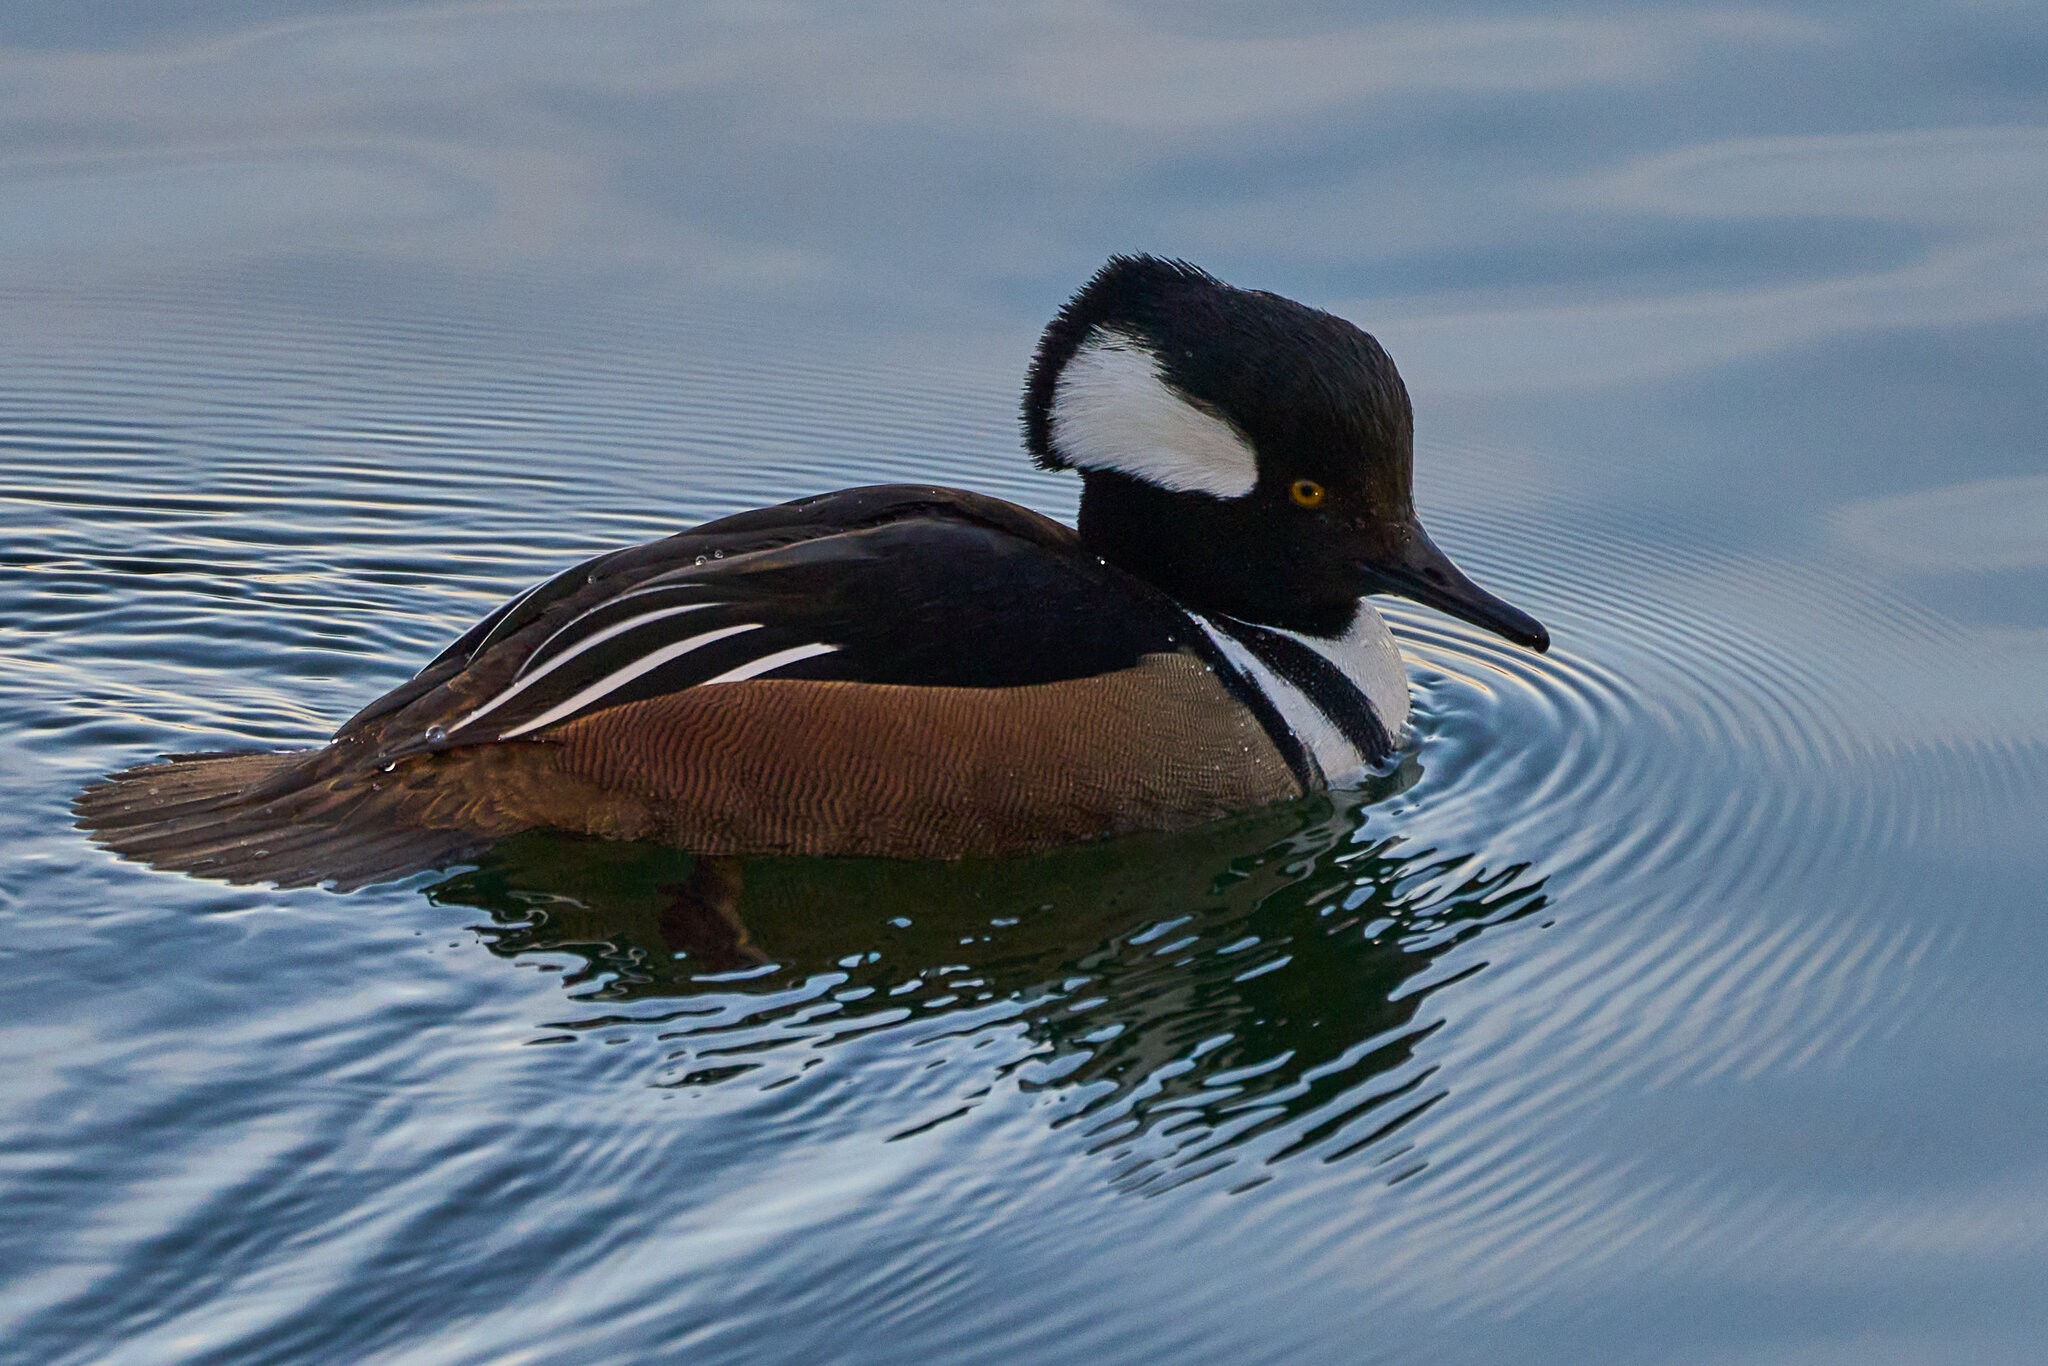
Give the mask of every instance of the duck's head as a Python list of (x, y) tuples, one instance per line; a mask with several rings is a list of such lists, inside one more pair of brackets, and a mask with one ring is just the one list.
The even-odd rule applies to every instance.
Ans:
[(1112, 257), (1047, 327), (1031, 366), (1023, 405), (1027, 446), (1042, 467), (1079, 470), (1084, 480), (1079, 526), (1085, 545), (1108, 561), (1163, 588), (1189, 608), (1328, 637), (1344, 633), (1368, 593), (1409, 597), (1541, 652), (1549, 635), (1537, 620), (1477, 586), (1432, 542), (1419, 523), (1412, 501), (1412, 413), (1405, 387), (1389, 356), (1372, 337), (1345, 320), (1270, 293), (1235, 288), (1188, 264), (1145, 256)]

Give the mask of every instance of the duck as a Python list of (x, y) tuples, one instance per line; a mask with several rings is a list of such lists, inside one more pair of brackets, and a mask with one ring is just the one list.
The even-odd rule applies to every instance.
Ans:
[(1410, 690), (1398, 643), (1371, 598), (1398, 594), (1542, 653), (1550, 638), (1538, 620), (1478, 586), (1429, 538), (1413, 507), (1413, 407), (1393, 360), (1373, 337), (1346, 319), (1270, 292), (1236, 287), (1180, 259), (1112, 256), (1047, 324), (1029, 364), (1022, 402), (1023, 446), (1039, 467), (1079, 477), (1078, 517), (1071, 526), (1014, 503), (958, 488), (898, 484), (850, 488), (743, 512), (581, 562), (517, 594), (313, 748), (178, 754), (107, 776), (75, 799), (76, 823), (104, 848), (147, 865), (230, 881), (349, 888), (460, 862), (508, 836), (535, 829), (668, 844), (708, 858), (784, 855), (946, 860), (1013, 855), (1134, 832), (1180, 830), (1362, 781), (1394, 760), (1408, 732)]

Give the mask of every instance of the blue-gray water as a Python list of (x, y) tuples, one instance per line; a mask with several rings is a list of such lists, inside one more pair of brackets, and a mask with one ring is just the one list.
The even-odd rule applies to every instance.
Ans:
[[(504, 1361), (2036, 1362), (2048, 1348), (2048, 148), (2048, 14), (2027, 5), (1550, 8), (1134, 5), (151, 4), (100, 1), (0, 8), (0, 1299), (0, 1358), (35, 1362)], [(349, 895), (228, 888), (115, 863), (69, 830), (66, 802), (93, 775), (169, 750), (313, 741), (513, 590), (574, 558), (726, 511), (856, 482), (943, 479), (1068, 514), (1074, 491), (1018, 455), (1013, 396), (1038, 325), (1111, 249), (1161, 250), (1342, 312), (1382, 337), (1416, 395), (1420, 499), (1441, 543), (1558, 638), (1540, 661), (1405, 608), (1420, 744), (1390, 790), (1007, 866), (759, 864), (746, 870), (747, 935), (777, 966), (750, 970), (665, 910), (686, 861), (661, 851), (527, 839), (475, 868)]]

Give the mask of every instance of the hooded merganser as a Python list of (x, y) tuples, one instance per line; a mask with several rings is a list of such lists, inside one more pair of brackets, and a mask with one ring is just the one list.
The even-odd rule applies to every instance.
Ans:
[(1022, 410), (1026, 446), (1042, 468), (1077, 471), (1084, 482), (1077, 529), (983, 494), (921, 486), (860, 487), (739, 514), (582, 563), (518, 595), (313, 750), (180, 756), (113, 775), (78, 798), (80, 825), (123, 856), (228, 880), (356, 885), (457, 860), (499, 837), (536, 826), (666, 842), (705, 854), (785, 853), (939, 858), (1004, 854), (1141, 829), (1181, 828), (1357, 779), (1392, 755), (1410, 709), (1403, 661), (1370, 593), (1407, 595), (1541, 652), (1549, 642), (1540, 623), (1473, 584), (1424, 534), (1411, 503), (1412, 415), (1405, 387), (1385, 350), (1350, 322), (1270, 293), (1237, 289), (1186, 263), (1132, 255), (1112, 258), (1047, 326), (1030, 367)]

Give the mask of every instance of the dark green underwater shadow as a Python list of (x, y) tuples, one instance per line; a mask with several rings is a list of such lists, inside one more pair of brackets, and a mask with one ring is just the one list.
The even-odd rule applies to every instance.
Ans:
[[(579, 959), (564, 980), (576, 1000), (606, 1007), (572, 1029), (657, 1026), (685, 1068), (672, 1085), (775, 1084), (816, 1061), (815, 1047), (896, 1028), (912, 1043), (943, 1031), (1022, 1030), (1029, 1044), (995, 1069), (1021, 1086), (1071, 1091), (1056, 1123), (1077, 1123), (1117, 1159), (1120, 1184), (1154, 1190), (1257, 1156), (1272, 1161), (1311, 1151), (1333, 1161), (1376, 1146), (1447, 1093), (1416, 1048), (1445, 1018), (1429, 1001), (1485, 964), (1435, 965), (1488, 928), (1535, 914), (1546, 904), (1542, 878), (1525, 863), (1487, 868), (1465, 851), (1431, 848), (1397, 829), (1382, 802), (1419, 776), (1412, 762), (1374, 789), (1277, 808), (1199, 831), (1125, 838), (1022, 859), (941, 864), (815, 859), (701, 860), (664, 848), (538, 834), (503, 843), (478, 866), (428, 888), (434, 902), (484, 909), (493, 921), (479, 930), (494, 954)], [(801, 1044), (812, 1048), (800, 1065), (775, 1061)]]

